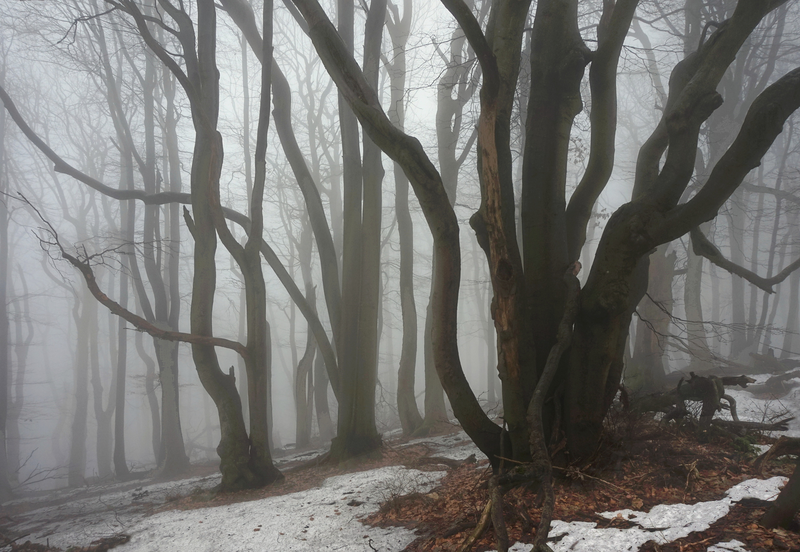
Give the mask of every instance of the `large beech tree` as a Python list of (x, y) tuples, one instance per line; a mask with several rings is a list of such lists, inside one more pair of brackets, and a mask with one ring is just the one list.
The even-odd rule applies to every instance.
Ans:
[[(735, 140), (710, 171), (703, 187), (686, 202), (679, 202), (693, 175), (700, 127), (725, 100), (715, 89), (743, 43), (766, 14), (786, 1), (741, 0), (730, 18), (709, 27), (702, 43), (673, 68), (666, 105), (660, 122), (639, 151), (631, 200), (610, 217), (575, 311), (568, 309), (569, 286), (564, 277), (581, 254), (592, 211), (613, 170), (617, 104), (616, 81), (621, 50), (639, 1), (633, 0), (605, 1), (596, 30), (596, 47), (590, 48), (578, 28), (578, 0), (539, 0), (532, 15), (530, 2), (495, 1), (485, 29), (462, 0), (442, 0), (464, 31), (481, 64), (482, 78), (477, 160), (482, 192), (482, 205), (471, 221), (489, 263), (494, 294), (493, 308), (510, 452), (504, 454), (522, 462), (537, 456), (536, 434), (556, 425), (566, 439), (566, 450), (572, 458), (585, 458), (596, 449), (605, 415), (618, 388), (631, 314), (646, 290), (649, 254), (659, 245), (678, 238), (713, 217), (771, 145), (785, 121), (800, 104), (800, 70), (791, 71), (762, 92), (753, 103)], [(457, 222), (440, 174), (417, 140), (392, 125), (378, 99), (317, 0), (295, 0), (321, 59), (370, 138), (404, 170), (414, 188), (434, 238), (435, 262), (433, 303), (436, 322), (432, 330), (436, 368), (458, 419), (479, 447), (495, 462), (500, 452), (502, 430), (485, 416), (463, 374), (456, 341), (456, 311), (461, 263)], [(525, 22), (533, 15), (530, 74), (520, 207), (522, 244), (517, 241), (510, 134), (513, 100), (518, 83)], [(590, 93), (591, 147), (585, 173), (567, 203), (566, 181), (570, 134), (575, 116), (582, 110), (580, 87), (587, 68)], [(553, 398), (541, 429), (532, 430), (531, 400), (540, 381)], [(548, 364), (553, 367), (555, 354), (554, 380), (540, 378)], [(558, 330), (566, 313), (575, 318), (565, 320), (572, 332)]]

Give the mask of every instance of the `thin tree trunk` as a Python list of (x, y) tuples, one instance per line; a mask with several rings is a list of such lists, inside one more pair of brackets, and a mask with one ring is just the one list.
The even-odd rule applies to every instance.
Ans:
[[(793, 357), (799, 354), (795, 351), (797, 335), (800, 330), (800, 271), (794, 271), (791, 275), (789, 281), (790, 292), (789, 296), (786, 329), (783, 345), (780, 357), (785, 358)], [(795, 259), (800, 257), (800, 238), (797, 228), (797, 219), (795, 218), (791, 227), (795, 229), (792, 232), (791, 258)]]
[[(684, 304), (687, 321), (686, 325), (688, 349), (690, 354), (689, 365), (692, 371), (702, 372), (710, 369), (712, 357), (708, 344), (705, 327), (701, 301), (703, 266), (703, 257), (696, 255), (689, 245), (687, 253), (688, 257), (686, 278), (684, 289)], [(708, 224), (701, 226), (701, 231), (707, 232)]]
[[(113, 473), (112, 465), (113, 453), (113, 443), (112, 420), (115, 404), (114, 405), (116, 381), (114, 376), (109, 387), (109, 403), (107, 409), (104, 405), (104, 391), (100, 366), (98, 332), (99, 334), (97, 301), (93, 301), (94, 307), (92, 315), (93, 332), (90, 337), (90, 354), (91, 384), (93, 398), (92, 402), (96, 421), (96, 455), (98, 475), (101, 479), (108, 479)], [(115, 347), (111, 346), (112, 358), (111, 371), (114, 375), (113, 357)], [(113, 290), (113, 275), (112, 282), (108, 287)], [(115, 338), (112, 331), (111, 339)]]
[(334, 435), (334, 425), (331, 419), (328, 401), (328, 380), (324, 360), (321, 355), (318, 355), (314, 365), (314, 402), (317, 418), (317, 423), (322, 445), (330, 442)]
[[(10, 480), (14, 474), (9, 473), (7, 420), (9, 411), (10, 356), (8, 351), (9, 341), (9, 326), (7, 292), (8, 267), (9, 257), (8, 230), (8, 214), (6, 201), (0, 203), (0, 504), (11, 498)], [(5, 164), (5, 127), (6, 111), (0, 106), (0, 161), (0, 192), (7, 193), (8, 187), (7, 182), (8, 170)], [(4, 85), (5, 78), (5, 62), (0, 69), (0, 86)]]
[[(129, 473), (126, 457), (125, 444), (125, 409), (128, 338), (123, 318), (117, 318), (117, 350), (116, 367), (117, 373), (116, 386), (113, 391), (116, 395), (116, 407), (114, 415), (114, 444), (113, 457), (114, 471), (118, 479), (125, 479)], [(128, 269), (129, 265), (127, 255), (122, 255), (120, 261), (121, 268), (119, 286), (119, 303), (124, 308), (128, 308)], [(120, 207), (121, 217), (120, 226), (123, 230), (126, 241), (129, 237), (130, 222), (128, 212), (130, 202), (121, 202)]]
[(659, 247), (650, 257), (648, 284), (648, 292), (637, 307), (636, 333), (634, 351), (625, 371), (625, 386), (635, 393), (647, 393), (659, 390), (664, 383), (665, 369), (663, 361), (669, 333), (673, 303), (672, 286), (677, 255), (674, 250), (668, 253), (669, 243)]
[[(732, 330), (730, 355), (734, 360), (744, 351), (747, 339), (745, 301), (745, 287), (743, 278), (736, 275), (731, 275), (731, 304)], [(730, 244), (730, 260), (738, 266), (744, 266), (744, 254), (743, 249), (745, 214), (744, 209), (746, 192), (740, 187), (733, 195), (730, 201), (730, 208), (727, 214), (728, 240)]]
[(16, 360), (16, 368), (14, 372), (13, 389), (13, 398), (10, 402), (7, 433), (8, 446), (9, 478), (14, 483), (19, 482), (20, 456), (20, 420), (25, 403), (25, 388), (27, 369), (27, 359), (31, 344), (35, 335), (33, 321), (31, 317), (27, 281), (21, 265), (17, 265), (18, 274), (22, 289), (21, 296), (15, 293), (12, 284), (13, 280), (9, 277), (9, 296), (18, 298), (15, 302), (14, 329), (14, 353)]
[(89, 333), (97, 330), (90, 325), (91, 316), (90, 311), (96, 303), (85, 286), (80, 295), (75, 295), (75, 305), (72, 310), (77, 325), (76, 348), (76, 354), (74, 360), (74, 406), (70, 436), (70, 443), (68, 484), (71, 488), (85, 485), (87, 422), (89, 396), (88, 392), (89, 374)]
[(145, 367), (144, 380), (144, 387), (149, 407), (151, 426), (151, 441), (154, 460), (157, 464), (161, 448), (161, 434), (160, 407), (157, 396), (155, 383), (157, 379), (156, 368), (156, 361), (145, 351), (143, 340), (143, 334), (137, 331), (134, 337), (135, 347), (139, 356)]

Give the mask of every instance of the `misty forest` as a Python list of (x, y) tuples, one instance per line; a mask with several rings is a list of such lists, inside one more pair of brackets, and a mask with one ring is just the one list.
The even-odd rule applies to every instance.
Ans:
[[(195, 465), (215, 465), (218, 494), (273, 487), (295, 477), (275, 463), (289, 452), (324, 449), (313, 465), (340, 469), (385, 454), (387, 439), (412, 440), (460, 430), (476, 449), (486, 485), (466, 550), (480, 537), (508, 550), (503, 510), (520, 510), (505, 497), (518, 488), (533, 489), (528, 543), (543, 552), (567, 473), (589, 473), (608, 452), (612, 417), (637, 416), (653, 431), (689, 432), (724, 449), (747, 432), (769, 442), (796, 423), (740, 422), (729, 387), (757, 385), (779, 398), (800, 380), (800, 255), (800, 22), (800, 3), (794, 0), (242, 0), (0, 0), (0, 455), (0, 502), (60, 488), (82, 488), (105, 482), (188, 477)], [(761, 520), (764, 526), (787, 525), (800, 506), (799, 474)], [(787, 452), (800, 450), (795, 437), (781, 437)]]

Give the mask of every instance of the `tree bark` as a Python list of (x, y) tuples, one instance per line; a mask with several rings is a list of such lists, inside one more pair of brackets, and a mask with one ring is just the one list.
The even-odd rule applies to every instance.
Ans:
[[(403, 434), (410, 435), (421, 425), (423, 420), (417, 405), (415, 387), (417, 344), (417, 313), (414, 292), (414, 254), (413, 225), (409, 208), (409, 190), (408, 179), (399, 164), (394, 163), (395, 205), (400, 253), (399, 283), (402, 321), (402, 344), (398, 372), (397, 395), (397, 407)], [(391, 17), (387, 17), (387, 26), (392, 42), (391, 64), (387, 64), (390, 72), (391, 86), (390, 108), (387, 115), (394, 126), (402, 130), (404, 126), (405, 114), (405, 97), (406, 61), (405, 50), (409, 35), (413, 8), (411, 0), (404, 0), (402, 19), (394, 2), (390, 3)]]

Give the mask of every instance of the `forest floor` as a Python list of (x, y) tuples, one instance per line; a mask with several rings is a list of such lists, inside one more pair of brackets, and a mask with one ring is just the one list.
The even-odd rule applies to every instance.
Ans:
[[(585, 522), (599, 529), (628, 529), (640, 526), (654, 534), (667, 532), (669, 520), (647, 526), (635, 523), (635, 512), (651, 512), (666, 505), (696, 505), (721, 500), (733, 486), (748, 480), (790, 476), (795, 462), (783, 461), (766, 466), (763, 473), (758, 473), (753, 466), (759, 447), (744, 439), (732, 441), (723, 437), (712, 438), (694, 426), (665, 426), (641, 417), (629, 417), (610, 431), (593, 461), (585, 467), (562, 470), (556, 482), (556, 504), (550, 536), (551, 546), (559, 542), (558, 528), (574, 522)], [(449, 470), (434, 493), (412, 495), (385, 503), (378, 512), (367, 518), (364, 522), (384, 526), (400, 525), (415, 529), (418, 536), (405, 550), (410, 551), (454, 551), (474, 527), (488, 498), (487, 482), (491, 472), (485, 460), (477, 464), (465, 464)], [(777, 550), (800, 550), (800, 522), (789, 530), (764, 528), (757, 523), (770, 504), (765, 500), (749, 497), (733, 503), (729, 511), (704, 529), (662, 544), (655, 538), (629, 549), (644, 551), (691, 552), (708, 550), (717, 545), (739, 541), (718, 550), (747, 550), (753, 552)], [(539, 520), (536, 492), (522, 486), (506, 493), (504, 510), (510, 542), (531, 543)], [(580, 546), (581, 538), (571, 538), (570, 550), (619, 550), (614, 543), (593, 544), (596, 535), (585, 537), (587, 546)], [(486, 551), (495, 549), (495, 536), (490, 525), (473, 550)], [(677, 516), (697, 516), (703, 513), (677, 510)], [(757, 440), (766, 446), (771, 438), (761, 437)]]
[[(123, 550), (311, 550), (454, 551), (476, 525), (487, 499), (488, 463), (457, 427), (442, 435), (413, 440), (387, 439), (380, 454), (341, 467), (309, 462), (314, 453), (302, 453), (279, 461), (286, 481), (261, 490), (219, 494), (212, 491), (219, 478), (213, 466), (197, 466), (189, 478), (166, 482), (138, 481), (73, 490), (36, 498), (17, 500), (0, 508), (0, 550), (27, 551), (98, 551), (118, 547)], [(800, 525), (784, 530), (762, 528), (758, 522), (783, 482), (774, 476), (789, 477), (795, 463), (777, 460), (758, 474), (753, 465), (758, 449), (748, 441), (702, 432), (692, 425), (660, 424), (643, 415), (619, 414), (610, 417), (606, 436), (593, 461), (583, 467), (561, 470), (556, 485), (557, 499), (550, 543), (554, 550), (735, 551), (800, 550)], [(539, 517), (536, 492), (518, 487), (505, 494), (505, 517), (514, 551), (528, 551)], [(495, 538), (490, 525), (472, 551), (494, 550)], [(759, 435), (758, 442), (767, 446), (773, 438)]]

